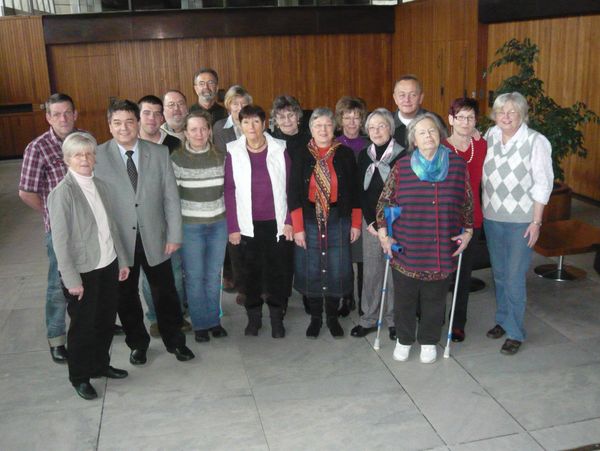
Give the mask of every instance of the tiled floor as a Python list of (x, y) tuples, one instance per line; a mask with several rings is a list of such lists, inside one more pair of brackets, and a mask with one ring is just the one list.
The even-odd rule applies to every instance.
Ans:
[[(181, 364), (166, 352), (160, 341), (152, 340), (147, 366), (135, 368), (128, 363), (128, 351), (121, 336), (115, 338), (112, 350), (112, 363), (131, 372), (127, 380), (94, 380), (101, 399), (89, 402), (78, 398), (68, 382), (66, 368), (51, 362), (45, 338), (44, 313), (45, 272), (47, 268), (41, 219), (21, 202), (16, 195), (20, 162), (0, 162), (0, 282), (0, 450), (134, 450), (138, 449), (267, 450), (518, 450), (567, 449), (600, 441), (600, 278), (592, 269), (592, 253), (568, 258), (569, 262), (588, 270), (588, 279), (563, 284), (537, 278), (532, 272), (529, 278), (529, 301), (526, 323), (530, 337), (517, 355), (509, 358), (498, 353), (501, 342), (487, 339), (484, 332), (493, 325), (494, 301), (488, 269), (475, 273), (488, 284), (485, 290), (471, 296), (466, 342), (452, 346), (452, 358), (429, 365), (419, 364), (416, 350), (406, 364), (392, 361), (393, 344), (386, 337), (378, 353), (371, 348), (373, 338), (332, 340), (325, 328), (317, 341), (304, 338), (307, 321), (297, 293), (291, 302), (286, 324), (288, 335), (284, 340), (273, 340), (267, 323), (258, 338), (243, 337), (245, 315), (230, 295), (224, 295), (224, 324), (231, 336), (200, 345), (187, 336), (197, 359)], [(600, 226), (598, 209), (575, 201), (573, 215)], [(357, 321), (356, 312), (341, 321), (347, 333)], [(547, 261), (536, 255), (534, 265)]]

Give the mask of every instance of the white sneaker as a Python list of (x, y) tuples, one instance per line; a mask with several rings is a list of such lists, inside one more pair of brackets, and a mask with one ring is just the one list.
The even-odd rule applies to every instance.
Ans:
[(437, 355), (437, 346), (435, 345), (422, 345), (421, 347), (420, 360), (422, 363), (432, 363), (436, 361)]
[(397, 341), (393, 354), (393, 359), (397, 361), (405, 361), (408, 359), (410, 350), (411, 349), (411, 345), (404, 345)]

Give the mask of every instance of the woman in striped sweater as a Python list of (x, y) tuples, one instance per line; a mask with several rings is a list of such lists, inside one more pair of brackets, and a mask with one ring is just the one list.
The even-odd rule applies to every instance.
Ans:
[(184, 125), (185, 139), (182, 148), (174, 152), (171, 157), (181, 200), (183, 223), (183, 238), (182, 253), (189, 312), (197, 342), (206, 342), (210, 340), (209, 332), (215, 338), (226, 337), (227, 333), (220, 323), (220, 300), (221, 272), (227, 241), (224, 195), (224, 166), (225, 154), (214, 146), (211, 139), (211, 114), (203, 110), (197, 110), (187, 116)]
[[(457, 257), (467, 246), (472, 236), (472, 195), (465, 161), (440, 143), (445, 136), (444, 127), (433, 113), (425, 113), (416, 117), (409, 125), (407, 131), (409, 154), (396, 163), (387, 179), (377, 207), (378, 234), (384, 251), (392, 257), (394, 292), (394, 318), (397, 334), (397, 342), (393, 355), (394, 360), (403, 361), (408, 359), (411, 346), (415, 341), (416, 319), (419, 311), (419, 323), (416, 338), (421, 345), (420, 361), (424, 363), (433, 363), (437, 356), (436, 345), (440, 338), (444, 317), (446, 296), (450, 282), (449, 277), (456, 269)], [(393, 223), (393, 236), (388, 238), (384, 210), (384, 206), (397, 205), (402, 207), (401, 217)], [(391, 246), (396, 241), (402, 248), (402, 252), (392, 252)]]

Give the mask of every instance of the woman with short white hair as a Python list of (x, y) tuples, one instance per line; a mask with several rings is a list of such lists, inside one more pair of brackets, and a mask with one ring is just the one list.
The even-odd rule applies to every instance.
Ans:
[(517, 92), (501, 94), (496, 98), (491, 115), (496, 124), (484, 135), (489, 147), (482, 170), (484, 226), (495, 284), (497, 308), (495, 319), (496, 325), (486, 333), (489, 338), (498, 339), (506, 334), (507, 338), (501, 348), (502, 354), (511, 355), (516, 353), (525, 339), (524, 318), (526, 302), (526, 274), (531, 261), (532, 249), (539, 237), (544, 207), (548, 202), (553, 186), (553, 174), (550, 143), (543, 135), (528, 127), (528, 104), (524, 96)]
[[(379, 311), (386, 259), (379, 243), (377, 230), (376, 211), (377, 204), (387, 178), (397, 160), (407, 153), (404, 148), (393, 139), (394, 127), (394, 120), (392, 115), (386, 108), (378, 108), (368, 116), (365, 125), (371, 144), (364, 148), (358, 156), (358, 170), (361, 195), (361, 206), (363, 214), (362, 235), (362, 242), (364, 270), (363, 289), (361, 306), (364, 313), (360, 318), (358, 325), (351, 330), (351, 335), (355, 337), (362, 337), (376, 330)], [(396, 332), (393, 316), (393, 287), (392, 278), (388, 277), (386, 292), (387, 297), (383, 319), (389, 329), (390, 340), (396, 340)]]
[(119, 281), (127, 279), (129, 272), (128, 262), (116, 226), (112, 220), (110, 200), (104, 183), (94, 178), (93, 171), (96, 159), (96, 141), (90, 134), (75, 131), (66, 138), (62, 146), (64, 160), (68, 168), (67, 176), (49, 193), (48, 202), (53, 245), (56, 255), (64, 293), (68, 301), (67, 309), (70, 319), (67, 337), (69, 379), (79, 396), (87, 400), (96, 398), (97, 394), (89, 379), (96, 377), (123, 378), (128, 375), (127, 371), (111, 367), (109, 350), (112, 341), (117, 310), (118, 290)]

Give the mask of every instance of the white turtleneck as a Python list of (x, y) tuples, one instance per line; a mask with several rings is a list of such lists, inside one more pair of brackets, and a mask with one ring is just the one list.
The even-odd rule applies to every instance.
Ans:
[(97, 190), (92, 176), (83, 176), (70, 169), (69, 171), (76, 181), (83, 192), (90, 206), (96, 222), (98, 231), (98, 238), (100, 250), (100, 259), (95, 269), (104, 268), (114, 261), (117, 257), (111, 235), (107, 216), (105, 208)]

